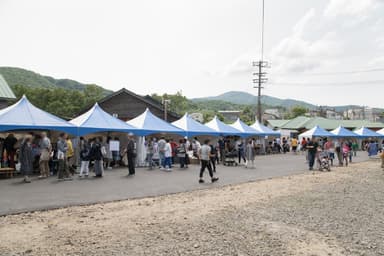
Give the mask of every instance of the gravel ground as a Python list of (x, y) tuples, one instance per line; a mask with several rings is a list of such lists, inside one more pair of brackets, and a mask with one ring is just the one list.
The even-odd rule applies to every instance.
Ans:
[(206, 184), (207, 189), (203, 190), (151, 198), (132, 200), (78, 207), (72, 207), (47, 211), (5, 216), (0, 218), (0, 255), (279, 255), (384, 255), (384, 172), (379, 167), (379, 161), (373, 160), (354, 164), (347, 168), (338, 168), (329, 173), (311, 172), (304, 174), (218, 188), (210, 188), (210, 184)]

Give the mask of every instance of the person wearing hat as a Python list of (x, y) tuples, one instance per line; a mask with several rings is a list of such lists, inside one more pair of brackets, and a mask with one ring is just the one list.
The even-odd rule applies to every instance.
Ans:
[(128, 176), (134, 176), (135, 174), (135, 165), (136, 151), (134, 137), (133, 133), (129, 133), (128, 136), (128, 143), (126, 148), (125, 151), (127, 155), (128, 164), (128, 168), (129, 172)]

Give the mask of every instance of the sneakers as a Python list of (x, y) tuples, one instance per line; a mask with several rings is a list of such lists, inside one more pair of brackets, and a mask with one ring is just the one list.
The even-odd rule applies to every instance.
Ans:
[(173, 170), (171, 168), (167, 168), (166, 170), (167, 172), (171, 172)]
[(211, 181), (212, 181), (212, 183), (216, 182), (220, 179), (217, 177), (213, 177)]
[(199, 179), (199, 183), (204, 183), (204, 180), (203, 179)]

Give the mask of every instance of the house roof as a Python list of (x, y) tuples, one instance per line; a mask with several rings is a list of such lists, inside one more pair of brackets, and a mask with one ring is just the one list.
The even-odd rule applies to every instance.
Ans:
[(0, 73), (0, 98), (11, 99), (15, 99), (16, 97), (6, 81)]
[[(154, 108), (155, 108), (161, 111), (164, 111), (163, 106), (162, 104), (154, 99), (148, 95), (144, 96), (141, 96), (125, 88), (123, 88), (118, 91), (112, 93), (97, 102), (100, 104), (120, 94), (125, 93), (142, 101)], [(180, 118), (176, 113), (169, 111), (167, 113), (168, 115), (173, 117), (176, 119)]]
[(269, 123), (271, 127), (281, 127), (285, 124), (291, 120), (278, 119), (274, 120), (274, 119), (270, 120), (267, 120), (268, 124)]

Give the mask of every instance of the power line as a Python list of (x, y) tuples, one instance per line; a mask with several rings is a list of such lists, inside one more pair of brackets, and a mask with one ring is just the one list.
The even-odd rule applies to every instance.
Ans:
[(384, 85), (384, 80), (373, 80), (369, 81), (361, 81), (341, 82), (335, 82), (331, 83), (327, 82), (323, 83), (312, 83), (292, 82), (270, 82), (269, 84), (273, 85), (277, 85), (296, 86), (315, 87), (319, 87), (336, 86), (356, 86), (367, 85), (376, 86), (380, 85), (380, 86)]
[(380, 72), (384, 71), (384, 68), (374, 68), (370, 69), (357, 70), (349, 71), (331, 72), (307, 73), (303, 72), (278, 73), (274, 73), (274, 75), (287, 75), (298, 74), (306, 76), (329, 76), (334, 75), (353, 74), (365, 73), (376, 72)]

